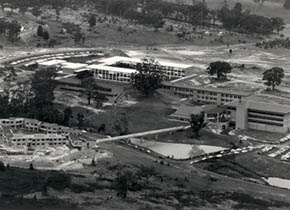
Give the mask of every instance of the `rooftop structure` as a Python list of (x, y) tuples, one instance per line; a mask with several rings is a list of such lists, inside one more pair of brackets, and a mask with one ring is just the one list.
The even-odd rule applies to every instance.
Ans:
[(55, 59), (53, 60), (44, 61), (40, 62), (38, 61), (36, 62), (40, 65), (38, 66), (45, 67), (56, 67), (56, 66), (66, 62), (65, 60), (59, 60)]

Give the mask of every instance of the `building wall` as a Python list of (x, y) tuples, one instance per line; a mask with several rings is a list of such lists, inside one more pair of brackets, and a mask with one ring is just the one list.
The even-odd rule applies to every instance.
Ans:
[(244, 98), (247, 97), (242, 95), (230, 93), (220, 93), (218, 87), (215, 92), (214, 90), (211, 91), (205, 90), (201, 87), (199, 90), (198, 87), (192, 88), (183, 87), (165, 86), (167, 85), (161, 87), (164, 88), (162, 89), (169, 90), (172, 94), (177, 95), (184, 97), (191, 97), (194, 101), (204, 103), (211, 103), (219, 105), (222, 105), (229, 102)]
[(113, 81), (121, 82), (125, 83), (129, 83), (131, 79), (131, 73), (117, 72), (109, 72), (108, 70), (96, 69), (94, 71), (94, 77), (97, 79)]

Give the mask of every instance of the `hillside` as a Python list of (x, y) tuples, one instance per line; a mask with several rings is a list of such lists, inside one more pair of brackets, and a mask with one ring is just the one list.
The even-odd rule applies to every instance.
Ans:
[[(286, 23), (290, 24), (290, 14), (289, 16), (290, 11), (283, 8), (284, 0), (266, 0), (266, 1), (262, 7), (258, 4), (256, 3), (252, 0), (231, 0), (227, 1), (229, 6), (233, 6), (238, 2), (242, 4), (244, 8), (250, 10), (252, 13), (265, 16), (268, 17), (282, 17), (285, 21)], [(206, 0), (207, 4), (210, 9), (216, 9), (221, 8), (224, 2), (224, 0)], [(192, 4), (192, 0), (165, 0), (163, 1), (172, 2), (176, 2), (174, 3), (180, 2), (190, 4)], [(195, 2), (202, 2), (202, 0), (195, 0)]]

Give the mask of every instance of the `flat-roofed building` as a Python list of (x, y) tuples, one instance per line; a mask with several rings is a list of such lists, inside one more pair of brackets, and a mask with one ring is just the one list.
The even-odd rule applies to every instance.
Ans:
[(41, 122), (37, 120), (33, 119), (25, 119), (25, 120), (24, 124), (26, 129), (30, 131), (40, 131), (40, 128)]
[(106, 80), (118, 82), (129, 83), (131, 79), (131, 75), (137, 72), (135, 71), (137, 70), (124, 68), (110, 66), (106, 66), (101, 64), (102, 65), (91, 65), (86, 68), (93, 70), (94, 78), (102, 80)]
[(64, 60), (53, 59), (55, 60), (41, 61), (43, 62), (36, 61), (41, 69), (42, 68), (57, 67), (61, 65), (61, 64), (67, 62)]
[(248, 97), (250, 98), (235, 101), (225, 104), (227, 108), (231, 115), (231, 120), (235, 123), (236, 129), (251, 129), (271, 132), (282, 133), (288, 132), (290, 129), (290, 106), (286, 104), (282, 104), (267, 102), (264, 101), (258, 97)]
[[(181, 78), (186, 76), (186, 69), (191, 67), (193, 65), (187, 64), (179, 63), (167, 61), (157, 60), (158, 64), (157, 68), (162, 72), (167, 79), (177, 78)], [(100, 62), (107, 66), (114, 66), (131, 69), (136, 69), (137, 65), (147, 61), (145, 56), (145, 60), (137, 58), (126, 57), (120, 56), (113, 56), (115, 57), (105, 58), (98, 61)]]
[(67, 145), (67, 138), (64, 136), (56, 134), (37, 134), (29, 135), (17, 134), (13, 134), (13, 135), (9, 140), (9, 144), (14, 147), (29, 147), (33, 148), (38, 147), (57, 146)]
[(171, 114), (169, 118), (169, 119), (181, 122), (185, 122), (188, 123), (190, 119), (192, 114), (195, 115), (203, 115), (204, 119), (204, 122), (208, 122), (217, 123), (226, 122), (229, 120), (227, 115), (226, 114), (226, 109), (223, 107), (214, 104), (210, 104), (201, 106), (192, 105), (182, 104), (175, 113)]
[(0, 125), (4, 127), (19, 128), (23, 128), (25, 123), (25, 119), (23, 118), (10, 118), (8, 119), (0, 119)]
[(89, 65), (81, 63), (63, 62), (65, 63), (61, 63), (61, 69), (63, 72), (63, 73), (67, 74), (71, 74), (75, 73), (75, 71), (83, 69)]
[(168, 90), (175, 95), (179, 95), (179, 96), (192, 98), (193, 101), (201, 103), (211, 103), (219, 105), (222, 105), (226, 103), (240, 99), (245, 98), (253, 94), (253, 92), (243, 91), (239, 91), (230, 89), (216, 88), (211, 87), (191, 86), (186, 86), (164, 82), (162, 86), (163, 89)]

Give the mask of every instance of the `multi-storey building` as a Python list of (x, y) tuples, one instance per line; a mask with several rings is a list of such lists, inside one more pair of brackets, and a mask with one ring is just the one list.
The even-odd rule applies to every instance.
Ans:
[(60, 135), (56, 134), (37, 134), (29, 135), (17, 134), (13, 134), (11, 138), (9, 138), (8, 143), (10, 145), (14, 147), (27, 147), (31, 148), (40, 147), (55, 146), (59, 146), (66, 145), (68, 140), (65, 136)]
[(4, 127), (19, 128), (23, 128), (24, 126), (25, 119), (23, 118), (10, 118), (8, 119), (0, 119), (0, 125)]
[(226, 104), (227, 109), (231, 114), (231, 120), (235, 123), (236, 129), (251, 129), (265, 131), (281, 133), (289, 132), (290, 128), (290, 105), (270, 103), (263, 102), (259, 100), (252, 100), (252, 98), (244, 100), (239, 100), (232, 102)]
[[(0, 119), (0, 128), (1, 140), (12, 146), (27, 146), (31, 147), (46, 146), (58, 146), (63, 145), (67, 143), (67, 141), (71, 139), (71, 135), (74, 136), (79, 136), (80, 132), (81, 131), (71, 128), (54, 124), (47, 123), (32, 119), (22, 118), (10, 118), (8, 119)], [(26, 130), (32, 132), (42, 132), (37, 134), (24, 134), (14, 133), (14, 130), (21, 129)]]
[(91, 65), (87, 68), (93, 71), (94, 78), (102, 80), (112, 81), (116, 82), (129, 83), (131, 79), (131, 75), (137, 72), (133, 69), (116, 67), (103, 65), (102, 64), (100, 65)]
[(193, 99), (193, 101), (201, 103), (211, 103), (219, 105), (222, 105), (226, 103), (240, 99), (245, 98), (253, 94), (252, 92), (242, 91), (231, 90), (229, 89), (215, 88), (196, 86), (184, 86), (176, 84), (164, 83), (162, 86), (163, 89), (168, 90), (175, 95), (177, 95), (185, 97), (189, 97)]
[[(102, 70), (111, 71), (122, 73), (125, 71), (125, 73), (129, 73), (130, 74), (128, 78), (129, 78), (132, 73), (136, 72), (135, 70), (139, 64), (140, 64), (147, 61), (145, 61), (146, 57), (144, 60), (136, 58), (117, 56), (113, 56), (115, 57), (106, 58), (99, 61), (102, 65), (93, 65), (88, 67), (94, 69), (98, 68)], [(160, 70), (167, 79), (181, 78), (186, 76), (186, 69), (192, 66), (192, 65), (177, 63), (161, 61), (157, 61), (157, 69)], [(115, 81), (128, 82), (127, 80), (121, 81), (123, 80), (112, 80)], [(109, 79), (107, 80), (111, 80), (114, 78), (112, 77), (105, 77)], [(112, 67), (106, 69), (105, 67)], [(101, 71), (101, 75), (104, 73)], [(96, 78), (101, 79), (101, 78), (96, 77)], [(94, 76), (98, 76), (97, 74)]]

